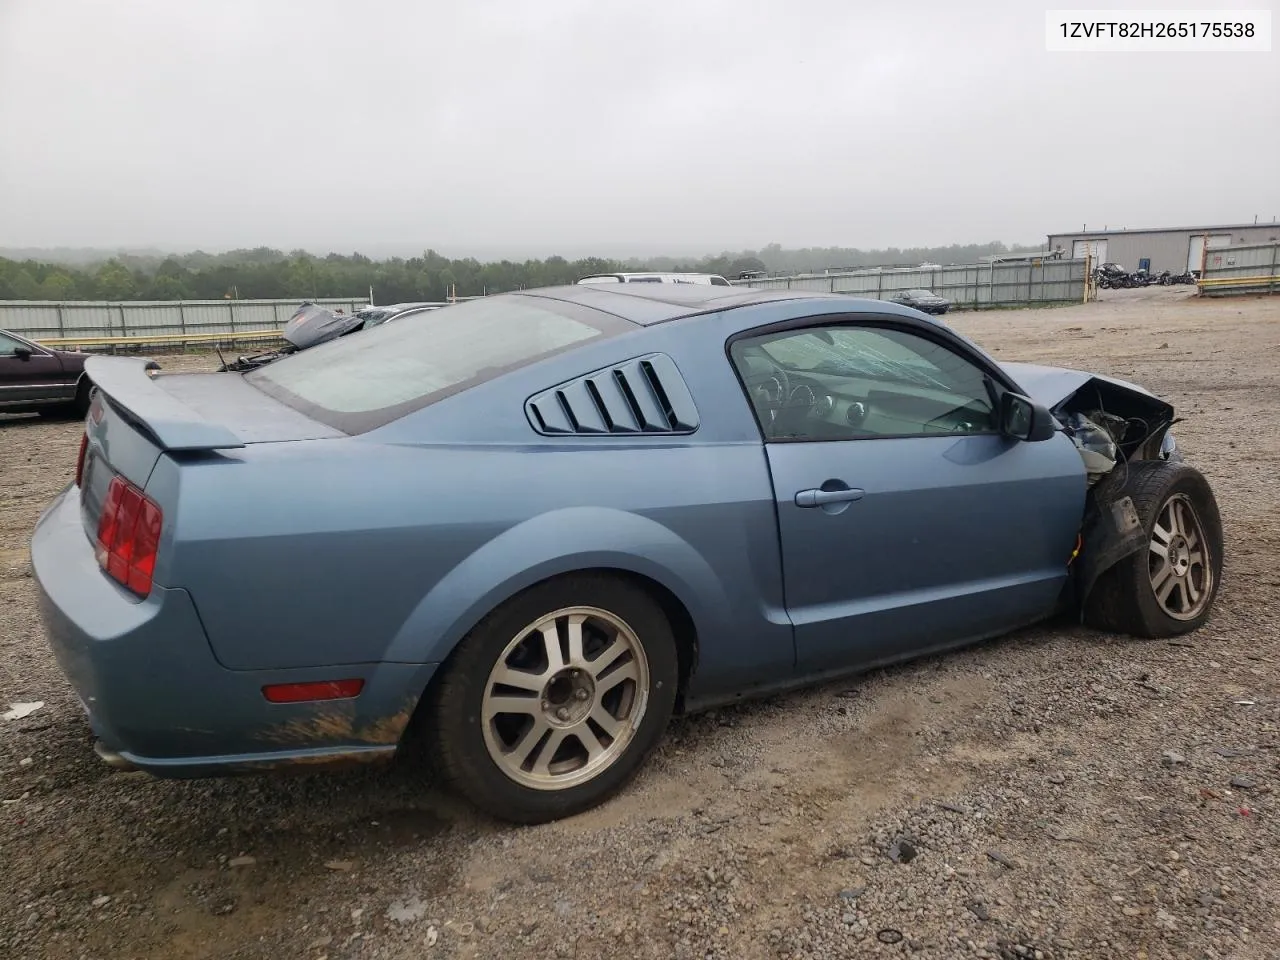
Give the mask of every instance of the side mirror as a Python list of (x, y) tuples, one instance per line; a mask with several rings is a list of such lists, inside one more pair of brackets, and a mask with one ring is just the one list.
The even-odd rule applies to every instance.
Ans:
[(30, 347), (19, 345), (14, 348), (13, 355), (17, 358), (24, 361), (30, 360), (34, 354)]
[(1035, 403), (1027, 397), (1010, 392), (1001, 395), (1000, 408), (1000, 430), (1004, 436), (1028, 442), (1039, 442), (1052, 438), (1056, 431), (1052, 414), (1043, 406)]

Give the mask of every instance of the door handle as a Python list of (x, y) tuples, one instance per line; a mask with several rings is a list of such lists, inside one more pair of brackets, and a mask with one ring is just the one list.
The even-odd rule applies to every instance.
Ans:
[(806, 508), (819, 507), (830, 503), (845, 502), (860, 500), (864, 495), (864, 490), (855, 488), (848, 488), (832, 490), (826, 490), (814, 488), (800, 491), (796, 493), (794, 503), (799, 507)]

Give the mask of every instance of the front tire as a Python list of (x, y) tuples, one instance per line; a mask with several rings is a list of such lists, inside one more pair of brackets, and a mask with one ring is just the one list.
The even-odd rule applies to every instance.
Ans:
[(1188, 633), (1201, 627), (1209, 617), (1220, 586), (1223, 557), (1223, 533), (1218, 506), (1208, 482), (1198, 470), (1183, 462), (1157, 460), (1133, 462), (1126, 467), (1132, 472), (1125, 487), (1133, 502), (1147, 537), (1148, 548), (1126, 557), (1104, 572), (1085, 601), (1085, 622), (1099, 629), (1146, 638), (1168, 637)]
[(76, 394), (72, 406), (73, 415), (77, 418), (82, 419), (87, 415), (91, 402), (93, 383), (86, 377), (82, 377), (77, 386)]
[(462, 640), (445, 669), (435, 696), (431, 733), (435, 753), (449, 782), (476, 807), (500, 819), (526, 824), (553, 821), (595, 807), (624, 787), (659, 742), (674, 708), (678, 679), (676, 640), (662, 610), (639, 586), (606, 573), (564, 576), (526, 590), (495, 610)]

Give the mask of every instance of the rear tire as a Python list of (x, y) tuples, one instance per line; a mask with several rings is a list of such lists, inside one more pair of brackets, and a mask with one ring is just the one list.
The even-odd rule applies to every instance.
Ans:
[(1131, 473), (1124, 490), (1132, 499), (1147, 538), (1148, 548), (1127, 556), (1103, 573), (1084, 603), (1084, 622), (1102, 630), (1146, 638), (1168, 637), (1188, 633), (1201, 627), (1209, 617), (1220, 586), (1223, 557), (1223, 533), (1218, 506), (1208, 482), (1198, 470), (1183, 462), (1157, 460), (1133, 462), (1126, 467)]
[(678, 679), (677, 647), (672, 629), (660, 607), (640, 587), (616, 576), (594, 573), (565, 576), (530, 588), (494, 610), (463, 639), (445, 667), (426, 717), (433, 751), (450, 784), (476, 807), (499, 819), (530, 825), (577, 814), (605, 801), (629, 781), (658, 744), (674, 708)]

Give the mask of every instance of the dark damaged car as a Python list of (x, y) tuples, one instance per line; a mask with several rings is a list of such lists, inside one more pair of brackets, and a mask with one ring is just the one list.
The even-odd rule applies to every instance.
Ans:
[(939, 322), (897, 305), (842, 296), (704, 285), (580, 285), (483, 298), (303, 350), (246, 374), (147, 374), (136, 360), (95, 357), (87, 367), (97, 386), (74, 479), (41, 517), (30, 548), (45, 622), (58, 661), (80, 695), (107, 762), (172, 777), (380, 760), (428, 748), (451, 783), (480, 808), (512, 821), (539, 822), (590, 808), (624, 786), (659, 741), (671, 716), (979, 641), (1062, 613), (1119, 634), (1158, 638), (1192, 632), (1209, 618), (1222, 576), (1222, 526), (1210, 484), (1172, 445), (1173, 407), (1138, 386), (1091, 373), (1000, 362)]
[(302, 304), (288, 320), (281, 334), (284, 343), (279, 349), (251, 356), (241, 356), (232, 361), (224, 361), (218, 372), (247, 372), (299, 351), (345, 336), (373, 328), (389, 321), (441, 308), (439, 303), (406, 303), (383, 306), (370, 306), (350, 314), (308, 302)]

